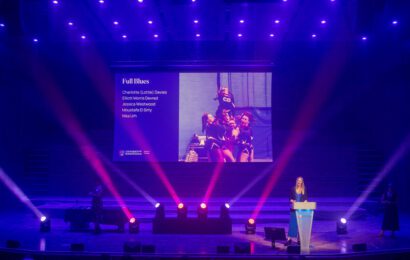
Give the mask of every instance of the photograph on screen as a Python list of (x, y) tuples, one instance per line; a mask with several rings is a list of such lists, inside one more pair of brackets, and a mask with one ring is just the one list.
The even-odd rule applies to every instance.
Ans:
[(214, 73), (179, 73), (179, 160), (189, 162), (272, 162), (271, 97), (271, 72), (234, 72), (228, 73), (224, 72)]

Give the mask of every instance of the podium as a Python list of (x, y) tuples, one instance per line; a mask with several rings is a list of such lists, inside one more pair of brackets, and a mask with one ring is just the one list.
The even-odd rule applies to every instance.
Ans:
[(310, 243), (312, 227), (313, 217), (314, 210), (316, 209), (316, 202), (296, 202), (292, 204), (292, 209), (294, 209), (296, 213), (297, 222), (299, 235), (300, 240), (301, 252), (309, 252), (310, 248)]

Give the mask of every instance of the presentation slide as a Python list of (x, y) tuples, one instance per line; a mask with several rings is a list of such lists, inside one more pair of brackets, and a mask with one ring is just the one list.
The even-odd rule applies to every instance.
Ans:
[(189, 163), (202, 162), (240, 162), (244, 163), (255, 162), (272, 162), (272, 115), (271, 102), (272, 76), (271, 72), (127, 72), (116, 72), (115, 89), (115, 110), (114, 149), (113, 156), (115, 161), (166, 162), (185, 162)]

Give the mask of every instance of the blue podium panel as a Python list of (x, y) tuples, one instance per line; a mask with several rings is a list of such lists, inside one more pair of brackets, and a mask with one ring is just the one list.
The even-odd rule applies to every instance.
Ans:
[(310, 248), (310, 243), (312, 227), (314, 211), (316, 208), (316, 203), (314, 202), (295, 202), (293, 206), (293, 210), (294, 208), (296, 212), (297, 223), (301, 246), (301, 252), (309, 252)]

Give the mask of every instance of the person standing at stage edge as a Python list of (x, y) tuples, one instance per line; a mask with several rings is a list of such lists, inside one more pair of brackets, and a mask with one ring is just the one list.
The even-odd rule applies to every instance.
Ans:
[[(308, 197), (307, 196), (306, 188), (302, 177), (298, 177), (296, 180), (296, 183), (294, 187), (292, 187), (290, 196), (290, 200), (291, 206), (296, 202), (306, 202)], [(291, 208), (290, 213), (290, 219), (288, 233), (288, 239), (286, 243), (286, 245), (290, 245), (292, 242), (292, 238), (299, 240), (298, 228), (296, 214), (295, 210)]]
[(394, 189), (392, 183), (389, 183), (386, 191), (382, 194), (381, 203), (383, 204), (384, 208), (384, 213), (382, 225), (382, 229), (379, 235), (383, 237), (385, 230), (390, 230), (391, 232), (391, 236), (394, 237), (395, 235), (395, 231), (399, 231), (399, 221), (397, 203), (397, 194)]

